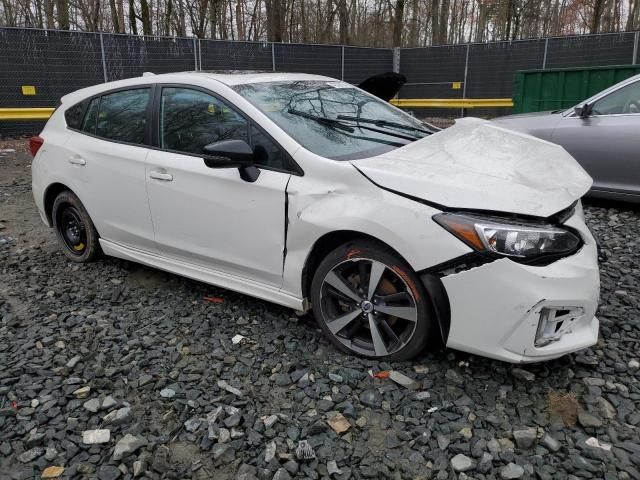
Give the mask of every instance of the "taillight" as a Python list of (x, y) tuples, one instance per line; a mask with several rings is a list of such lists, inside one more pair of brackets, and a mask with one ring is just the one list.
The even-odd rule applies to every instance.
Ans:
[(43, 138), (39, 136), (34, 136), (36, 137), (31, 137), (29, 141), (30, 150), (33, 156), (35, 156), (43, 144), (44, 143), (44, 139)]

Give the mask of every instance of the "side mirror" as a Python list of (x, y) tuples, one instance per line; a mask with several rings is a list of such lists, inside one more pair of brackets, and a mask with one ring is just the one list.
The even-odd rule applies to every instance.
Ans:
[(224, 140), (206, 145), (203, 149), (203, 153), (205, 154), (204, 161), (207, 167), (214, 168), (242, 168), (252, 166), (254, 161), (254, 155), (250, 146), (244, 140)]
[(591, 105), (587, 104), (589, 103), (585, 103), (581, 105), (579, 105), (574, 107), (574, 111), (576, 115), (577, 116), (581, 118), (585, 118), (591, 115), (592, 109)]

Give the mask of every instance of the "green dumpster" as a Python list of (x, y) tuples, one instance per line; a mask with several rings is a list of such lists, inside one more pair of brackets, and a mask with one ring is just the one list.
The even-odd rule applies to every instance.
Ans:
[(640, 73), (640, 65), (624, 65), (622, 66), (614, 66), (579, 68), (570, 68), (520, 71), (515, 74), (514, 106), (513, 113), (519, 113), (565, 109), (573, 106), (595, 94), (623, 80)]

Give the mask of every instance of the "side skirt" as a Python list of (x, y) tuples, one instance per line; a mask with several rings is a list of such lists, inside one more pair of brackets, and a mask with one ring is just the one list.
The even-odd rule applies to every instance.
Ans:
[(143, 264), (199, 281), (231, 290), (298, 310), (304, 310), (304, 301), (277, 288), (223, 272), (176, 260), (149, 253), (144, 251), (123, 246), (100, 238), (100, 242), (103, 252), (107, 255)]

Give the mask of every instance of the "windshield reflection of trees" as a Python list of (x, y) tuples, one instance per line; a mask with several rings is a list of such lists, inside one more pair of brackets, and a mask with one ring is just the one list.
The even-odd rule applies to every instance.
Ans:
[[(316, 116), (336, 119), (340, 115), (360, 117), (366, 105), (370, 103), (375, 105), (376, 101), (358, 91), (354, 88), (340, 88), (324, 83), (314, 83), (306, 81), (301, 81), (280, 85), (276, 84), (272, 86), (270, 98), (266, 99), (282, 106), (280, 110), (280, 115), (289, 115), (289, 109), (298, 110)], [(361, 128), (359, 124), (348, 123), (363, 135), (352, 135), (343, 130), (334, 129), (328, 126), (313, 122), (311, 127), (319, 131), (322, 135), (337, 143), (347, 144), (359, 141), (370, 141), (367, 137), (381, 139), (387, 136), (383, 134), (374, 134)]]

